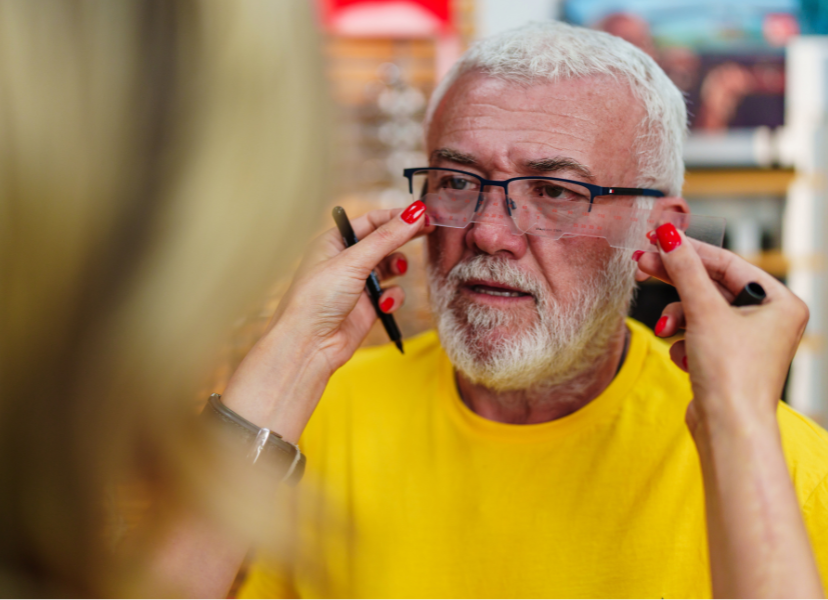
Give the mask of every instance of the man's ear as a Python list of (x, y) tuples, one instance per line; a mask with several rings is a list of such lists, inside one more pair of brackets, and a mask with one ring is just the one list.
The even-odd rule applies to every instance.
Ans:
[[(687, 214), (691, 213), (689, 207), (685, 199), (680, 197), (663, 197), (661, 198), (657, 198), (654, 204), (654, 208), (659, 208), (663, 210)], [(635, 280), (638, 282), (646, 281), (650, 276), (639, 269), (637, 269), (635, 275)]]
[(691, 212), (685, 199), (680, 197), (663, 197), (655, 199), (654, 208), (659, 208), (663, 210), (688, 214)]

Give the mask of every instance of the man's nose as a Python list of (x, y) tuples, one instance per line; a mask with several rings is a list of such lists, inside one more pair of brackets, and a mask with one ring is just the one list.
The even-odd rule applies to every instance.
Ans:
[(528, 244), (525, 235), (519, 235), (506, 207), (507, 199), (502, 194), (484, 194), (482, 204), (476, 213), (475, 220), (467, 230), (465, 238), (466, 245), (474, 251), (494, 255), (505, 252), (519, 259), (527, 252)]

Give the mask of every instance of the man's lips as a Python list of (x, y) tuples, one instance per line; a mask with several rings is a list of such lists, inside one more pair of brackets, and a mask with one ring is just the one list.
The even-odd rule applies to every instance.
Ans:
[(520, 298), (533, 298), (532, 295), (519, 289), (507, 286), (497, 282), (482, 280), (472, 280), (464, 283), (462, 287), (475, 295), (485, 296), (491, 298), (515, 299)]

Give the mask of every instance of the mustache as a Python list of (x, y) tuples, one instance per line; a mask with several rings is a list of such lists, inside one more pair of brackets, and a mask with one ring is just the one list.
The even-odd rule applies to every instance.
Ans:
[(533, 276), (522, 270), (508, 260), (500, 257), (481, 254), (459, 263), (452, 268), (446, 277), (447, 282), (457, 285), (461, 285), (469, 281), (483, 279), (515, 289), (531, 295), (537, 300), (541, 300), (547, 296), (546, 287)]

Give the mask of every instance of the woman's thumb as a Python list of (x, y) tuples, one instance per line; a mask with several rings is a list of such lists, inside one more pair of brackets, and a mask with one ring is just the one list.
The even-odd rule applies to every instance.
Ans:
[(390, 220), (362, 239), (354, 246), (348, 249), (348, 253), (353, 266), (365, 269), (365, 277), (367, 278), (372, 270), (385, 258), (414, 237), (421, 228), (426, 208), (422, 201), (418, 200), (409, 206), (398, 216)]

